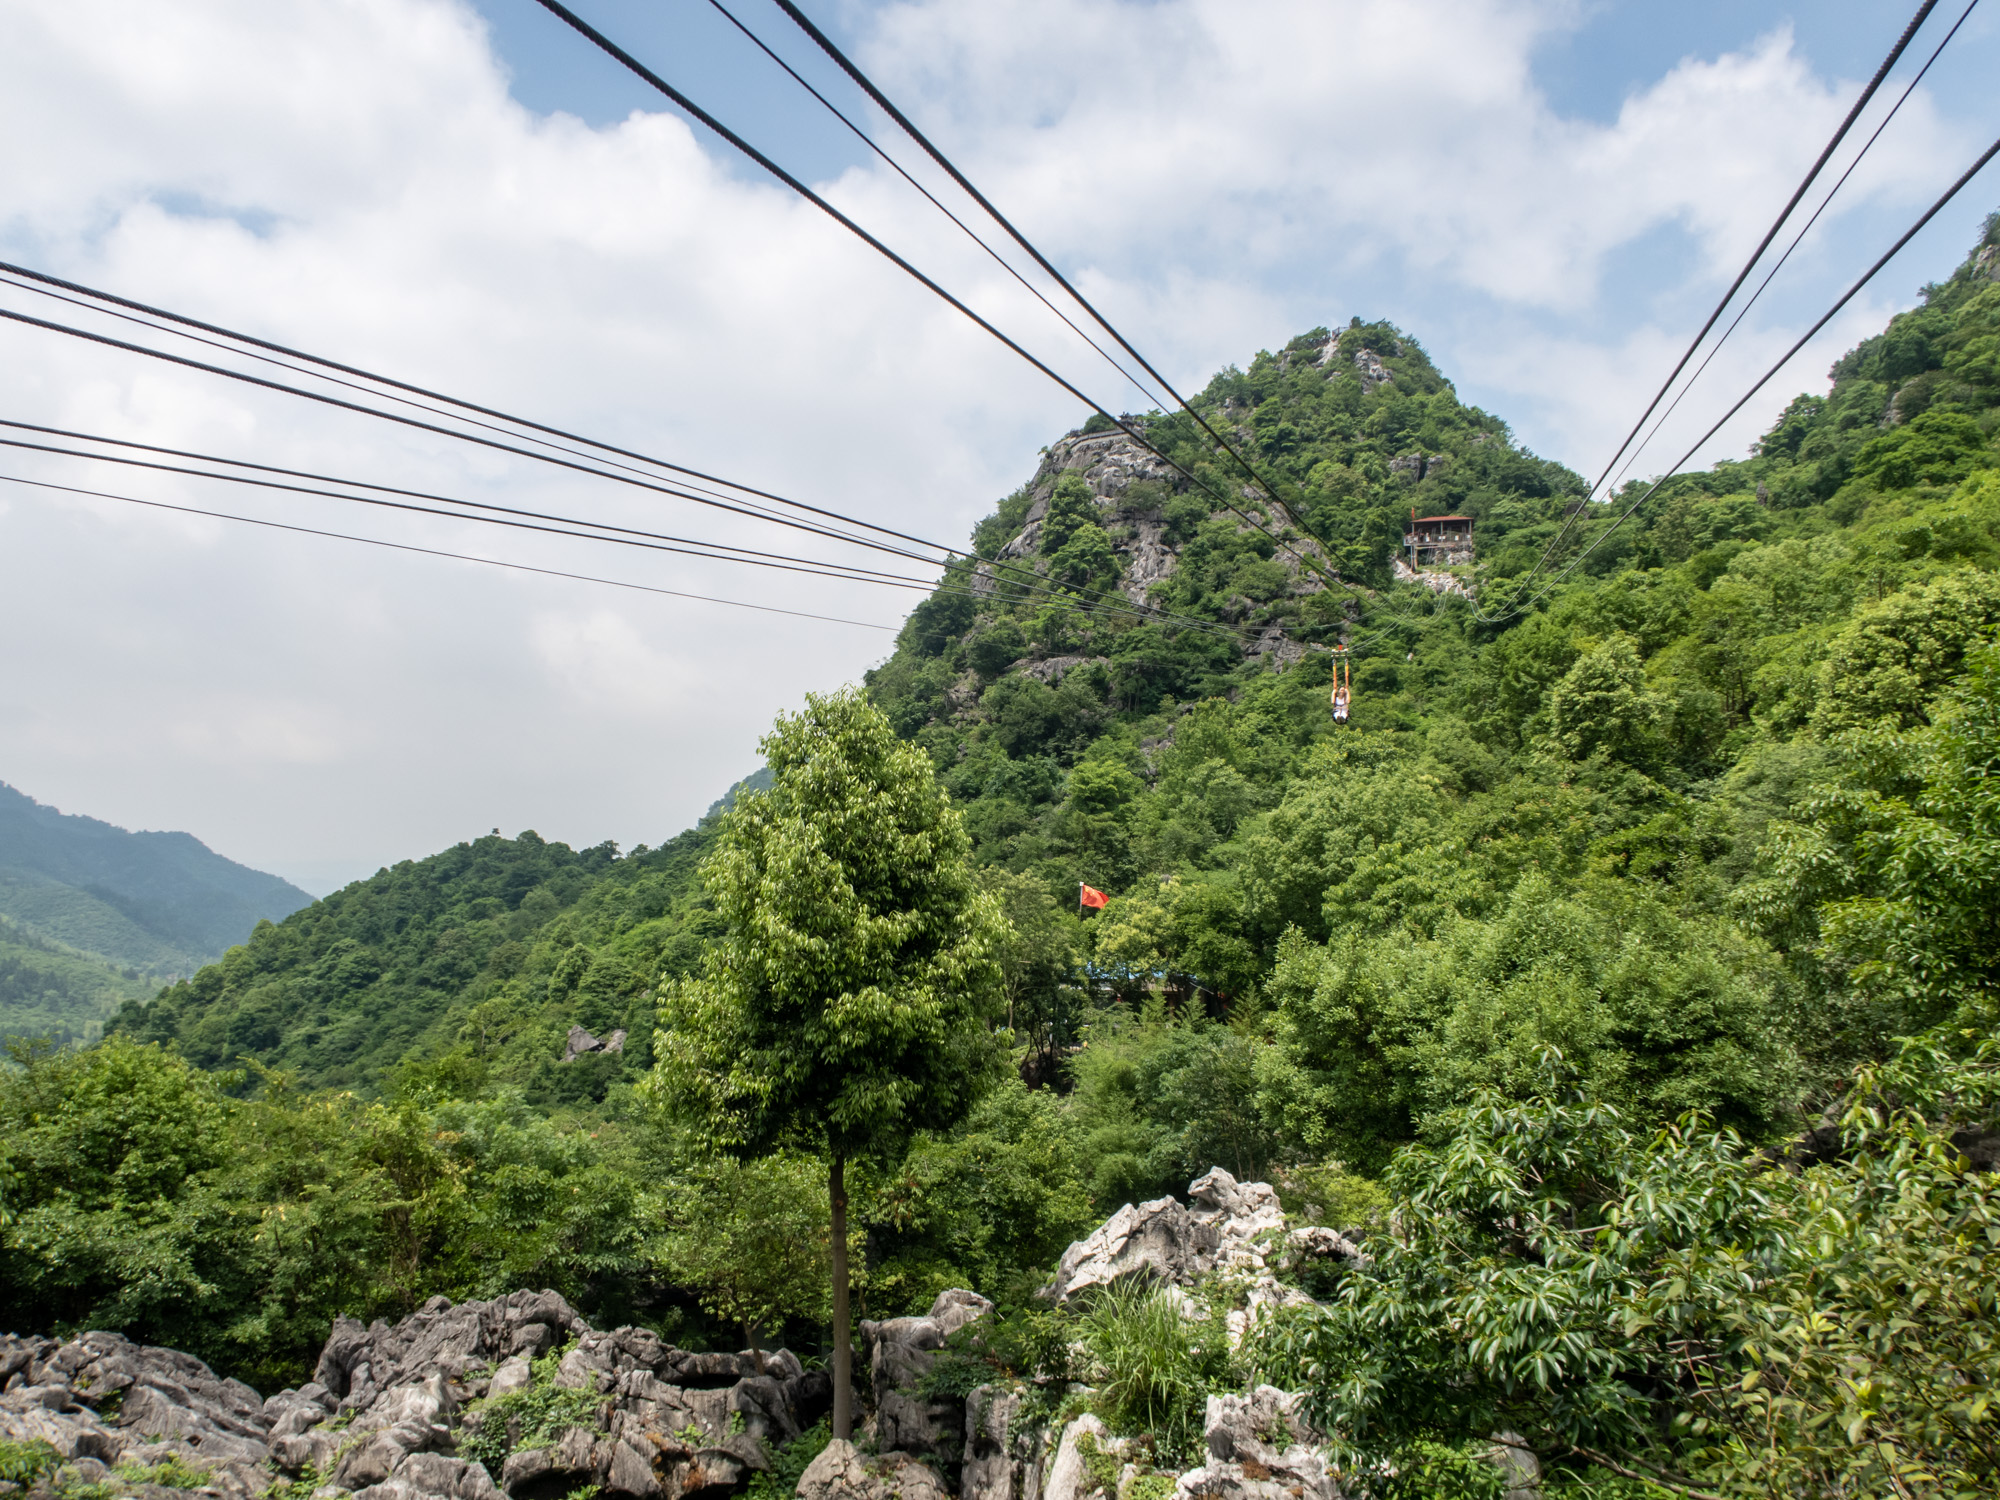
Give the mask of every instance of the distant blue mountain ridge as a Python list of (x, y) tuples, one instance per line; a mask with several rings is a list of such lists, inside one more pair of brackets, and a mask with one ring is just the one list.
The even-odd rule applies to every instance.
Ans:
[(127, 968), (153, 973), (187, 972), (247, 939), (260, 919), (280, 920), (314, 899), (287, 881), (231, 861), (186, 832), (132, 832), (92, 817), (66, 814), (0, 782), (0, 914), (41, 937)]

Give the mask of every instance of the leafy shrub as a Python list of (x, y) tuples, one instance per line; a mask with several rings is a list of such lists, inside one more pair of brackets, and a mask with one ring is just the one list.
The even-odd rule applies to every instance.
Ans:
[(1313, 1420), (1365, 1464), (1390, 1463), (1417, 1443), (1468, 1444), (1503, 1426), (1525, 1434), (1530, 1445), (1707, 1494), (1992, 1494), (1999, 1475), (1990, 1392), (2000, 1379), (2000, 1188), (1967, 1165), (1953, 1138), (1990, 1134), (2000, 1110), (2000, 1040), (1988, 1039), (1962, 1059), (1963, 1035), (1945, 1032), (1855, 1076), (1835, 1158), (1792, 1172), (1696, 1115), (1667, 1131), (1633, 1131), (1605, 1106), (1545, 1098), (1517, 1106), (1490, 1095), (1451, 1117), (1443, 1145), (1401, 1152), (1388, 1179), (1401, 1198), (1393, 1234), (1377, 1239), (1374, 1267), (1349, 1279), (1337, 1304), (1272, 1322), (1258, 1357), (1274, 1382), (1306, 1390)]
[(559, 1349), (532, 1363), (532, 1384), (474, 1404), (467, 1414), (478, 1413), (477, 1427), (469, 1424), (461, 1430), (457, 1444), (460, 1455), (482, 1464), (497, 1481), (508, 1455), (517, 1450), (526, 1451), (553, 1445), (572, 1427), (581, 1427), (603, 1436), (599, 1398), (594, 1391), (556, 1386), (554, 1382), (565, 1349)]
[(1390, 1456), (1384, 1477), (1370, 1485), (1370, 1494), (1378, 1500), (1500, 1500), (1505, 1488), (1505, 1477), (1499, 1467), (1482, 1456), (1479, 1445), (1452, 1446), (1421, 1440)]
[(42, 1440), (14, 1441), (0, 1441), (0, 1482), (14, 1484), (25, 1490), (31, 1488), (42, 1479), (56, 1472), (63, 1462), (60, 1453), (50, 1444)]
[(805, 1471), (831, 1442), (831, 1432), (828, 1420), (822, 1419), (818, 1424), (771, 1452), (771, 1469), (753, 1475), (744, 1500), (791, 1500)]
[(211, 1482), (210, 1470), (190, 1465), (179, 1453), (171, 1453), (159, 1462), (149, 1465), (128, 1464), (120, 1466), (116, 1471), (120, 1479), (131, 1485), (151, 1485), (164, 1488), (190, 1490), (203, 1488)]
[(1078, 1334), (1077, 1320), (1065, 1310), (1031, 1305), (980, 1319), (953, 1333), (919, 1386), (920, 1393), (932, 1399), (961, 1399), (977, 1386), (1006, 1378), (1065, 1384), (1073, 1378), (1073, 1346)]

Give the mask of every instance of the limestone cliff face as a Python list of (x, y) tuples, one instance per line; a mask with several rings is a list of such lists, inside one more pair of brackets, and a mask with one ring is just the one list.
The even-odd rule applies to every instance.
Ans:
[[(1049, 447), (1027, 489), (1032, 500), (1020, 531), (999, 552), (1004, 561), (1032, 560), (1040, 551), (1042, 526), (1057, 480), (1066, 473), (1078, 473), (1090, 490), (1119, 559), (1122, 590), (1134, 604), (1145, 604), (1153, 587), (1173, 575), (1179, 561), (1178, 550), (1169, 539), (1161, 501), (1162, 491), (1184, 491), (1189, 487), (1174, 468), (1121, 429), (1089, 433), (1076, 430)], [(1276, 531), (1288, 529), (1283, 517), (1254, 489), (1246, 485), (1236, 503)], [(1318, 593), (1326, 584), (1289, 552), (1281, 552), (1276, 560), (1292, 574), (1294, 594)], [(1313, 556), (1321, 556), (1317, 545), (1298, 537), (1293, 545)], [(1130, 493), (1141, 480), (1152, 482), (1141, 494)], [(985, 579), (991, 579), (991, 568), (980, 569)], [(1228, 514), (1218, 502), (1213, 513)]]

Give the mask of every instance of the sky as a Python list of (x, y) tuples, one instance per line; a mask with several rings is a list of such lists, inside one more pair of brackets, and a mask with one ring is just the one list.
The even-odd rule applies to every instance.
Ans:
[[(0, 2), (0, 258), (956, 545), (1087, 409), (591, 48), (532, 0), (67, 0)], [(804, 0), (805, 8), (1169, 377), (1184, 389), (1316, 325), (1387, 317), (1417, 338), (1466, 399), (1504, 418), (1524, 445), (1594, 476), (1906, 21), (1908, 9), (1848, 0), (1596, 4), (1570, 0)], [(316, 893), (495, 828), (582, 844), (662, 842), (753, 768), (772, 717), (882, 661), (914, 593), (384, 511), (0, 448), (0, 778), (45, 802), (135, 828), (176, 828)], [(0, 323), (0, 418), (779, 551), (828, 546), (665, 498), (13, 322)], [(575, 0), (583, 15), (1116, 412), (1147, 405), (735, 30), (712, 0)], [(2000, 25), (1978, 6), (1635, 474), (1669, 464), (1993, 138)], [(1737, 456), (1793, 393), (1823, 388), (1829, 362), (1959, 262), (2000, 193), (1992, 167), (1697, 457)], [(943, 197), (940, 180), (768, 0), (725, 0), (732, 12)], [(810, 620), (130, 505), (150, 500), (856, 622)], [(1864, 136), (1965, 6), (1944, 0), (1860, 129)], [(0, 285), (0, 307), (119, 337), (104, 317)]]

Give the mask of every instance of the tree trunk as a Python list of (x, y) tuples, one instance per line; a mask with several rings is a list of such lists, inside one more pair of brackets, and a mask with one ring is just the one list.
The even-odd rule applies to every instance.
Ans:
[(831, 1248), (832, 1276), (833, 1355), (832, 1360), (833, 1392), (832, 1436), (839, 1440), (851, 1440), (853, 1407), (847, 1230), (843, 1156), (837, 1151), (830, 1155), (829, 1177), (832, 1241)]

